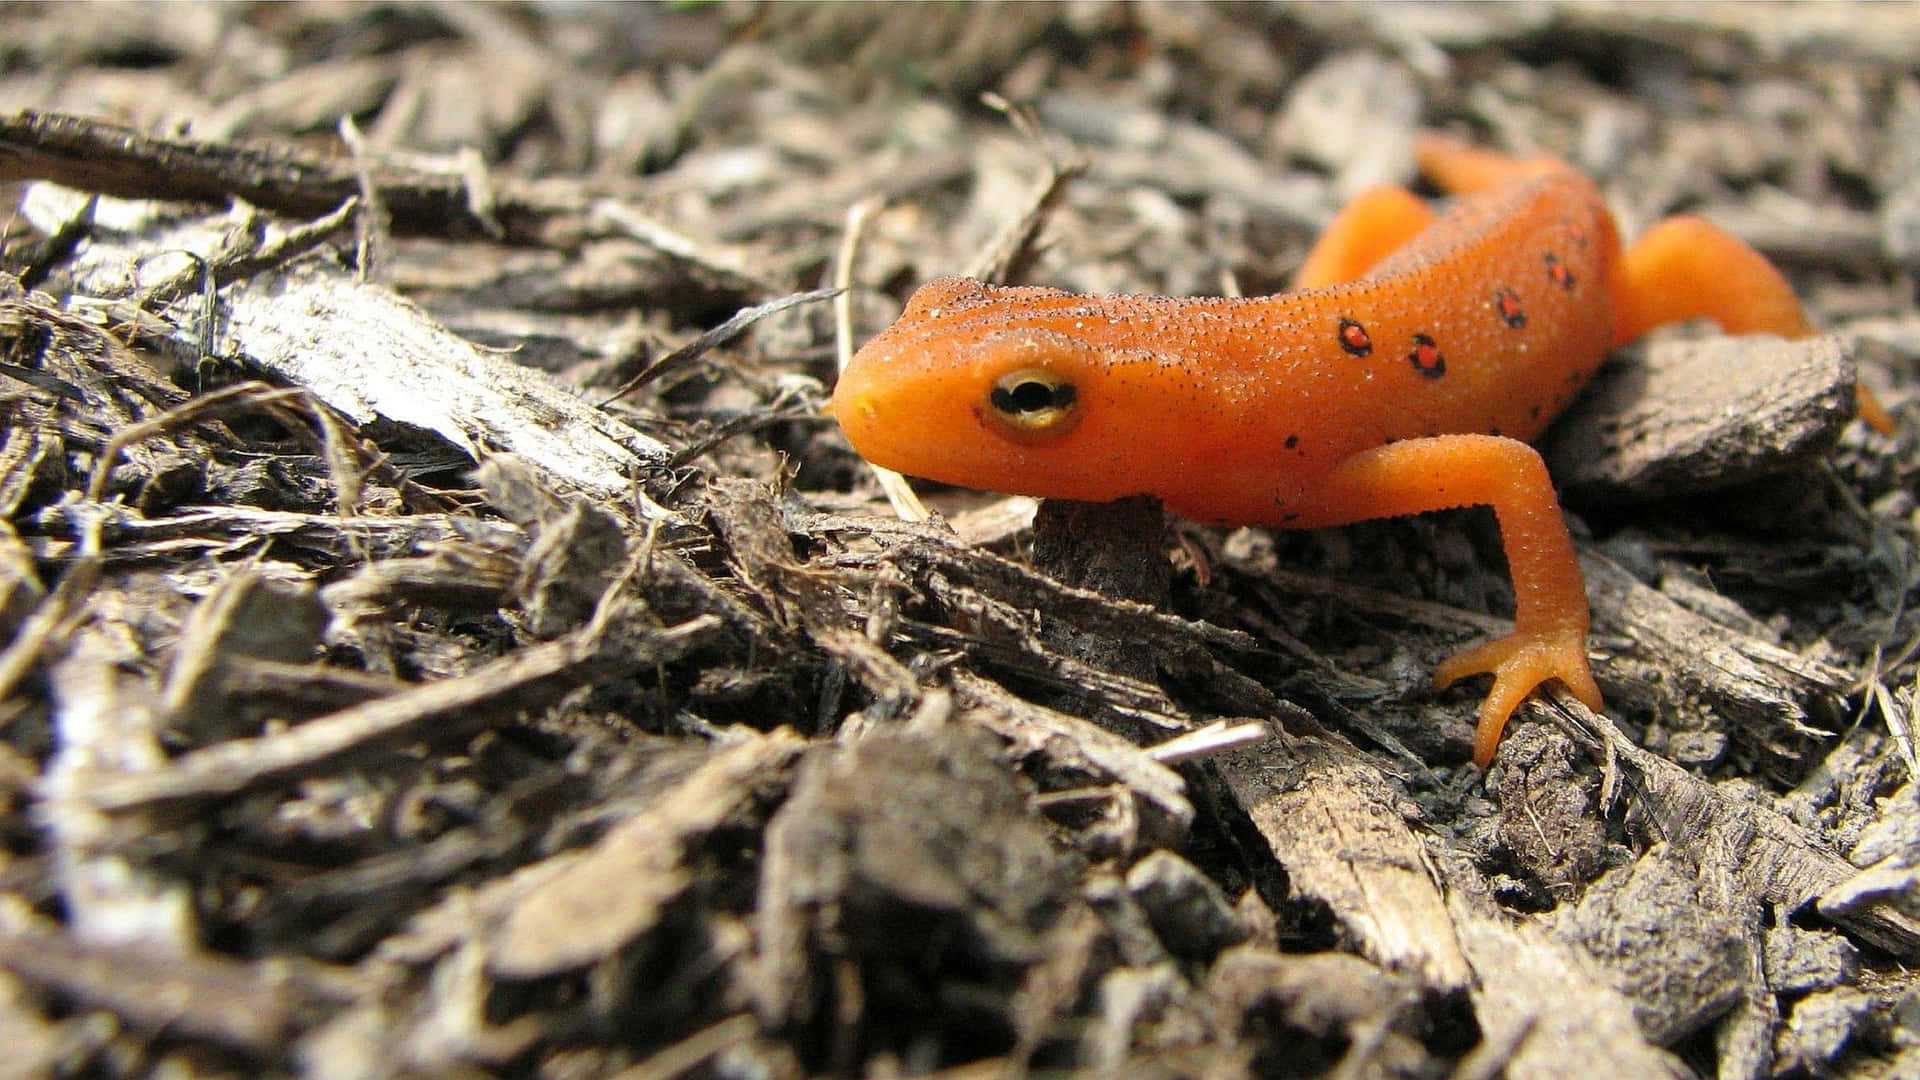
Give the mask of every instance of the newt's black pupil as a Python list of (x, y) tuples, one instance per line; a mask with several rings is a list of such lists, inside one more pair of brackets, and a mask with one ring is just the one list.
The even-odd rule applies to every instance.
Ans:
[(1070, 383), (1051, 384), (1039, 381), (1030, 380), (1020, 382), (1010, 388), (996, 386), (992, 393), (992, 401), (995, 408), (1010, 414), (1020, 414), (1067, 408), (1075, 399), (1075, 389)]

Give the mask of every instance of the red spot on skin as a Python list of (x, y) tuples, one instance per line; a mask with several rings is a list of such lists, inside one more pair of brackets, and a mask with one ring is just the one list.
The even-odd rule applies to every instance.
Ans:
[(1437, 378), (1445, 374), (1445, 360), (1434, 338), (1424, 334), (1415, 334), (1413, 338), (1415, 346), (1408, 356), (1409, 362), (1423, 375), (1430, 378)]
[(1342, 348), (1351, 355), (1364, 357), (1370, 354), (1372, 349), (1372, 342), (1369, 334), (1360, 323), (1347, 319), (1342, 319), (1339, 324), (1338, 339)]
[(1576, 280), (1572, 270), (1559, 260), (1556, 255), (1549, 253), (1544, 256), (1544, 263), (1549, 280), (1567, 291), (1572, 291), (1576, 284)]
[(1494, 304), (1497, 312), (1503, 321), (1511, 328), (1518, 329), (1526, 326), (1527, 316), (1521, 301), (1517, 294), (1508, 289), (1499, 289), (1494, 295)]

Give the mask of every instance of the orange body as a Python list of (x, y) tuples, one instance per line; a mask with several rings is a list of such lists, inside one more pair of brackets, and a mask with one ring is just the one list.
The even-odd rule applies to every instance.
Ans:
[(1517, 594), (1516, 633), (1443, 663), (1436, 681), (1492, 672), (1496, 684), (1481, 712), (1475, 760), (1489, 762), (1508, 713), (1543, 680), (1558, 677), (1592, 708), (1602, 705), (1584, 656), (1588, 613), (1579, 571), (1544, 465), (1525, 441), (1537, 436), (1597, 369), (1609, 348), (1663, 322), (1707, 316), (1733, 331), (1810, 332), (1786, 281), (1747, 245), (1698, 218), (1670, 219), (1624, 253), (1596, 186), (1554, 159), (1515, 160), (1430, 136), (1420, 142), (1421, 169), (1461, 199), (1440, 218), (1403, 189), (1376, 189), (1343, 211), (1309, 257), (1295, 292), (1250, 299), (1095, 296), (943, 278), (918, 289), (899, 320), (858, 351), (837, 385), (832, 409), (856, 450), (878, 465), (963, 486), (1092, 501), (1149, 493), (1198, 521), (1305, 528), (1482, 503), (1497, 511)]

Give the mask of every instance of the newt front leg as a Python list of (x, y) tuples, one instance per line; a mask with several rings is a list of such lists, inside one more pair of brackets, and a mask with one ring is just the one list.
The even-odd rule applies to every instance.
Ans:
[(1302, 528), (1488, 504), (1495, 510), (1516, 596), (1515, 632), (1448, 659), (1435, 670), (1435, 684), (1442, 689), (1464, 676), (1493, 674), (1495, 683), (1481, 707), (1474, 743), (1474, 762), (1484, 768), (1490, 763), (1510, 713), (1540, 684), (1556, 677), (1581, 701), (1597, 711), (1604, 705), (1589, 668), (1585, 644), (1589, 615), (1581, 574), (1545, 465), (1537, 452), (1523, 442), (1497, 435), (1459, 434), (1403, 440), (1354, 455), (1318, 481), (1297, 523)]

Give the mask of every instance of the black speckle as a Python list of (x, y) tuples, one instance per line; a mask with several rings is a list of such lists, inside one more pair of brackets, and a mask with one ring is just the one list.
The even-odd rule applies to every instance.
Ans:
[(1512, 289), (1500, 288), (1494, 294), (1493, 301), (1497, 315), (1511, 328), (1520, 329), (1526, 325), (1527, 315), (1519, 297)]
[(1425, 334), (1413, 334), (1414, 349), (1408, 354), (1408, 360), (1417, 371), (1429, 378), (1437, 378), (1445, 375), (1445, 360), (1434, 338)]
[(1572, 292), (1577, 282), (1572, 270), (1553, 253), (1544, 254), (1543, 260), (1549, 280), (1566, 291)]
[(1360, 357), (1371, 355), (1372, 345), (1370, 335), (1362, 325), (1354, 320), (1344, 318), (1340, 320), (1336, 336), (1343, 350), (1352, 355)]

